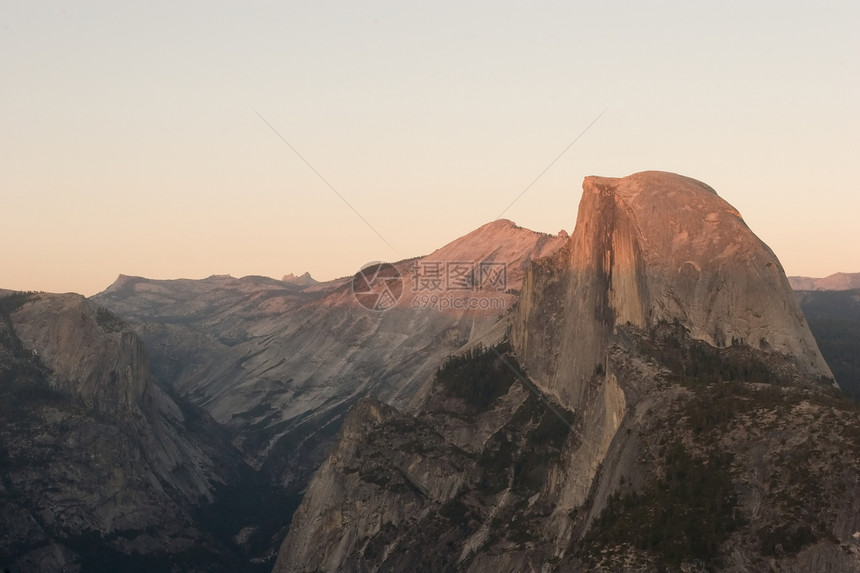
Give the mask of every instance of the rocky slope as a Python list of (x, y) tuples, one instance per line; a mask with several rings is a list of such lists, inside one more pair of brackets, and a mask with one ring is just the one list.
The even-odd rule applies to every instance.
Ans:
[(0, 561), (20, 571), (91, 571), (118, 568), (157, 566), (169, 562), (213, 565), (226, 558), (210, 539), (195, 527), (190, 512), (194, 505), (211, 500), (214, 487), (238, 461), (203, 421), (197, 423), (201, 432), (195, 435), (183, 409), (153, 383), (143, 342), (115, 315), (78, 295), (14, 294), (6, 292), (0, 298), (0, 462), (3, 478), (0, 488), (0, 519), (4, 533), (0, 545)]
[[(403, 278), (403, 297), (396, 306), (382, 313), (370, 312), (356, 303), (347, 278), (309, 286), (259, 277), (236, 278), (215, 276), (204, 280), (155, 281), (125, 276), (93, 299), (135, 325), (150, 349), (157, 377), (237, 432), (237, 445), (258, 463), (262, 463), (277, 440), (311, 416), (322, 417), (343, 412), (357, 398), (369, 392), (399, 404), (405, 403), (443, 358), (479, 332), (486, 330), (512, 305), (529, 260), (552, 253), (564, 240), (517, 227), (509, 221), (498, 221), (482, 227), (425, 257), (395, 263)], [(454, 262), (466, 262), (479, 270), (482, 263), (496, 262), (507, 271), (501, 290), (475, 288), (448, 290), (443, 282), (439, 291), (419, 285), (428, 269)], [(447, 302), (452, 298), (487, 299), (496, 299), (492, 307), (456, 308)]]
[(734, 210), (705, 185), (676, 175), (650, 172), (621, 179), (587, 178), (576, 228), (565, 247), (529, 268), (516, 316), (508, 315), (512, 343), (473, 348), (441, 368), (414, 416), (373, 401), (361, 401), (349, 414), (334, 450), (314, 478), (279, 554), (276, 571), (466, 570), (470, 571), (719, 569), (733, 571), (855, 570), (859, 569), (860, 429), (854, 402), (841, 400), (774, 254), (752, 234)]
[[(860, 423), (856, 404), (816, 391), (789, 386), (787, 380), (760, 383), (741, 381), (762, 375), (743, 375), (757, 349), (708, 349), (672, 327), (649, 334), (628, 330), (629, 347), (612, 346), (609, 364), (618, 372), (624, 370), (622, 389), (642, 393), (626, 413), (580, 503), (571, 503), (589, 477), (589, 470), (569, 463), (583, 447), (601, 451), (585, 437), (592, 419), (569, 412), (523, 379), (513, 378), (492, 362), (502, 358), (516, 368), (516, 361), (500, 347), (471, 357), (459, 364), (463, 377), (443, 370), (424, 411), (414, 417), (367, 398), (349, 412), (337, 446), (316, 475), (280, 551), (275, 571), (461, 570), (466, 571), (577, 570), (632, 571), (717, 569), (731, 571), (851, 571), (860, 566), (860, 547), (856, 540), (860, 502)], [(709, 382), (708, 367), (682, 378), (679, 366), (693, 358), (702, 362), (704, 357), (737, 373), (737, 381)], [(676, 342), (693, 355), (675, 361)], [(780, 371), (774, 363), (758, 372)]]

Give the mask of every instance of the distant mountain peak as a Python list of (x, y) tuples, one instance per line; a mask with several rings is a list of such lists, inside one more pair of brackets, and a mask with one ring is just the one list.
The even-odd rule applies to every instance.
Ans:
[(312, 286), (318, 284), (319, 281), (315, 280), (310, 274), (309, 272), (306, 272), (300, 276), (296, 276), (295, 274), (291, 273), (283, 276), (282, 281), (292, 284), (303, 286)]
[(483, 225), (478, 230), (485, 228), (490, 229), (519, 228), (520, 228), (516, 223), (511, 220), (503, 218), (499, 218)]
[(788, 277), (790, 284), (794, 290), (848, 290), (860, 288), (860, 273), (849, 273), (839, 272), (823, 278), (816, 278), (800, 276), (794, 276)]

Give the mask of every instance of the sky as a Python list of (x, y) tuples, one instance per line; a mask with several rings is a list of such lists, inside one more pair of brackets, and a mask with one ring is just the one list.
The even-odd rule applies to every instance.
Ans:
[(162, 279), (310, 273), (319, 280), (351, 275), (368, 261), (394, 261), (427, 253), (501, 215), (527, 228), (550, 233), (572, 229), (585, 175), (622, 176), (648, 169), (672, 171), (706, 182), (740, 211), (751, 228), (775, 251), (789, 275), (817, 276), (860, 271), (857, 218), (860, 213), (860, 2), (406, 2), (5, 2), (0, 11), (0, 288), (96, 294), (122, 274)]

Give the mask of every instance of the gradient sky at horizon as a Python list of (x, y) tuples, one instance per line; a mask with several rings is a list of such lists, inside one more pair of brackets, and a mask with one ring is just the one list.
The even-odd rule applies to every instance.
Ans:
[[(860, 271), (858, 245), (860, 118), (860, 2), (433, 2), (68, 3), (7, 1), (0, 5), (0, 288), (96, 294), (122, 273), (157, 278), (200, 278), (213, 274), (280, 276), (308, 271), (319, 280), (349, 275), (370, 260), (395, 260), (425, 254), (495, 218), (600, 112), (606, 112), (503, 217), (540, 232), (572, 231), (584, 175), (622, 176), (646, 169), (669, 170), (704, 181), (738, 209), (752, 229), (776, 252), (788, 274), (815, 276)], [(392, 245), (388, 246), (258, 117), (257, 111)]]

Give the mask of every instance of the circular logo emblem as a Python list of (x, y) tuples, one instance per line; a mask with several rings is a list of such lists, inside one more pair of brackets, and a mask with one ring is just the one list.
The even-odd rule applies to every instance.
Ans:
[(403, 281), (400, 272), (392, 265), (388, 263), (377, 262), (366, 265), (354, 275), (352, 282), (352, 292), (356, 301), (365, 308), (375, 311), (383, 311), (393, 307), (399, 302), (403, 291)]

